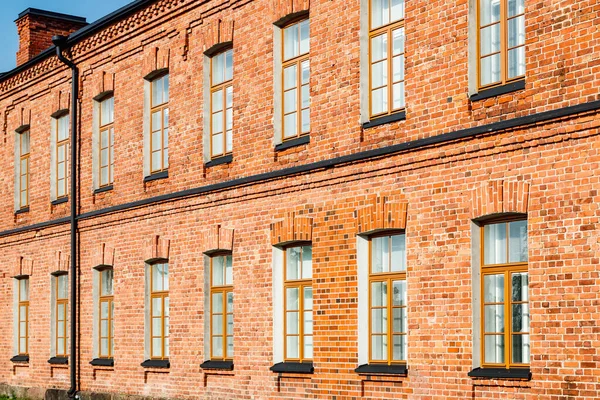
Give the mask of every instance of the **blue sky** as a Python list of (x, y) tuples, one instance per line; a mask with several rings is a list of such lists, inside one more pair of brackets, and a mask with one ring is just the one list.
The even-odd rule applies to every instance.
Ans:
[(0, 62), (0, 72), (5, 72), (12, 69), (16, 66), (16, 53), (18, 49), (18, 35), (14, 21), (17, 17), (19, 13), (30, 7), (84, 17), (87, 18), (87, 22), (92, 22), (104, 16), (133, 1), (134, 0), (0, 0), (0, 47), (1, 51)]

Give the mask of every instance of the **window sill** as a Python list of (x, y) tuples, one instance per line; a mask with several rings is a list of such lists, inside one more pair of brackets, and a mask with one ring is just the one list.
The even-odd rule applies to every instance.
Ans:
[(393, 365), (371, 364), (365, 364), (356, 368), (355, 372), (359, 374), (372, 375), (392, 375), (407, 376), (408, 372), (408, 368), (406, 364), (398, 365)]
[(95, 358), (97, 359), (93, 359), (90, 363), (92, 366), (96, 366), (113, 367), (114, 365), (114, 359), (112, 358)]
[(27, 355), (18, 355), (11, 358), (10, 361), (14, 363), (28, 363), (29, 361), (29, 356)]
[(523, 79), (518, 81), (512, 82), (508, 84), (487, 89), (481, 91), (469, 97), (471, 101), (476, 101), (498, 96), (503, 94), (510, 93), (516, 91), (525, 89), (525, 80)]
[(233, 156), (232, 158), (232, 154), (228, 154), (230, 155), (221, 156), (213, 159), (205, 164), (205, 167), (211, 167), (224, 164), (228, 164), (232, 162)]
[(93, 194), (97, 194), (113, 190), (113, 186), (111, 183), (110, 185), (104, 186), (94, 190)]
[(26, 213), (30, 211), (30, 210), (29, 206), (22, 208), (16, 211), (15, 212), (14, 214), (16, 215)]
[(274, 365), (270, 368), (271, 371), (277, 373), (287, 373), (310, 374), (314, 374), (314, 367), (312, 362), (282, 362)]
[(51, 205), (58, 205), (63, 203), (67, 203), (68, 201), (68, 196), (66, 196), (55, 200), (51, 202)]
[(309, 135), (305, 135), (297, 138), (284, 141), (281, 143), (275, 146), (275, 151), (282, 151), (291, 148), (307, 144), (310, 142), (310, 137)]
[(156, 180), (168, 178), (168, 172), (167, 170), (159, 172), (155, 173), (154, 173), (148, 176), (144, 177), (144, 182), (148, 182)]
[(469, 372), (467, 376), (474, 378), (502, 379), (510, 379), (527, 380), (531, 380), (532, 375), (529, 368), (514, 368), (510, 369), (502, 368), (484, 368), (478, 367)]
[(162, 360), (155, 360), (149, 359), (140, 364), (142, 365), (140, 366), (147, 368), (170, 368), (170, 363), (168, 359)]
[(68, 363), (68, 357), (53, 357), (48, 360), (49, 365), (50, 364), (59, 365), (67, 365)]
[(393, 122), (404, 120), (406, 119), (406, 111), (402, 111), (398, 112), (392, 114), (380, 117), (377, 117), (369, 121), (362, 124), (363, 129), (366, 129), (382, 125)]
[(219, 361), (207, 360), (199, 366), (203, 369), (224, 370), (231, 371), (235, 368), (234, 367), (233, 361)]

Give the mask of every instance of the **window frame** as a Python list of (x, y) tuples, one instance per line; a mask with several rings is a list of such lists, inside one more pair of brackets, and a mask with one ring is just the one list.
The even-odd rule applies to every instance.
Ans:
[[(288, 141), (297, 139), (304, 136), (310, 135), (311, 130), (310, 105), (311, 101), (310, 90), (310, 81), (311, 77), (310, 68), (310, 18), (308, 14), (305, 14), (293, 19), (280, 27), (281, 41), (281, 116), (281, 139), (282, 143)], [(298, 25), (298, 33), (300, 33), (300, 24), (306, 20), (308, 24), (308, 51), (297, 55), (288, 59), (285, 58), (285, 34), (286, 30), (294, 26)], [(296, 102), (296, 107), (293, 111), (286, 114), (285, 109), (285, 92), (293, 89), (297, 89)], [(285, 90), (285, 70), (294, 64), (297, 70), (294, 88)], [(285, 116), (297, 113), (296, 124), (296, 134), (292, 136), (286, 136)], [(302, 111), (308, 110), (309, 118), (309, 130), (306, 132), (302, 132)], [(306, 61), (308, 62), (309, 74), (308, 83), (302, 85), (302, 64)], [(302, 108), (302, 86), (308, 86), (309, 104), (307, 108)], [(300, 34), (298, 34), (298, 52), (300, 52)]]
[[(509, 232), (508, 224), (512, 222), (528, 221), (526, 217), (520, 215), (516, 216), (507, 216), (487, 220), (479, 225), (480, 233), (480, 282), (481, 294), (480, 305), (481, 309), (480, 328), (480, 333), (481, 337), (480, 342), (481, 368), (501, 368), (510, 369), (517, 368), (526, 369), (530, 368), (530, 363), (512, 363), (512, 337), (514, 334), (512, 326), (512, 306), (515, 304), (525, 304), (529, 305), (529, 295), (527, 301), (513, 301), (511, 291), (511, 275), (517, 273), (527, 273), (528, 278), (528, 261), (509, 262)], [(485, 226), (496, 224), (506, 224), (506, 239), (507, 262), (496, 264), (485, 264)], [(504, 279), (504, 302), (500, 303), (494, 302), (486, 303), (485, 298), (485, 282), (484, 280), (486, 275), (503, 275)], [(504, 324), (503, 328), (504, 332), (493, 332), (486, 334), (485, 327), (485, 305), (503, 305)], [(487, 363), (485, 349), (485, 336), (499, 336), (503, 337), (504, 343), (504, 363)], [(530, 327), (525, 334), (531, 338), (531, 332)], [(525, 332), (518, 332), (519, 335)]]
[[(232, 275), (233, 273), (233, 260), (231, 252), (218, 252), (210, 255), (210, 310), (210, 327), (211, 327), (209, 335), (210, 345), (210, 361), (232, 361), (235, 354), (235, 346), (234, 349), (234, 353), (230, 355), (227, 351), (227, 337), (231, 336), (232, 344), (233, 342), (234, 338), (233, 331), (231, 335), (227, 335), (227, 316), (231, 315), (233, 319), (233, 309), (229, 311), (228, 307), (227, 298), (229, 294), (233, 297), (233, 274), (231, 284), (226, 283), (226, 261), (227, 257), (231, 257), (232, 265)], [(213, 294), (222, 294), (223, 308), (222, 313), (215, 313), (221, 315), (223, 320), (222, 329), (222, 335), (217, 335), (213, 334), (213, 323), (215, 314), (213, 308)], [(214, 259), (220, 257), (224, 257), (223, 272), (223, 285), (218, 286), (214, 285), (213, 276), (213, 263)], [(213, 337), (222, 337), (222, 351), (223, 357), (214, 356), (214, 344)]]
[[(169, 145), (165, 146), (165, 126), (164, 127), (165, 112), (169, 114), (170, 87), (169, 71), (165, 71), (154, 77), (149, 82), (149, 100), (150, 106), (149, 125), (150, 129), (149, 142), (150, 146), (149, 151), (149, 169), (151, 175), (159, 173), (164, 171), (168, 171), (169, 163), (168, 151)], [(156, 81), (165, 79), (166, 77), (168, 84), (166, 91), (167, 95), (167, 100), (158, 104), (154, 104), (154, 84)], [(159, 150), (153, 151), (153, 133), (158, 131), (154, 131), (153, 122), (153, 116), (156, 112), (160, 112), (161, 118), (161, 125), (160, 132), (161, 144)], [(159, 152), (160, 152), (160, 169), (154, 169), (153, 158), (153, 154)], [(170, 120), (169, 124), (166, 128), (168, 130), (170, 125)], [(168, 141), (168, 131), (167, 132), (167, 143)], [(163, 82), (163, 92), (164, 90), (164, 80)], [(165, 157), (165, 153), (167, 153), (167, 157)]]
[[(373, 239), (384, 237), (388, 238), (390, 242), (388, 249), (391, 249), (391, 241), (393, 236), (397, 236), (404, 235), (406, 244), (406, 235), (404, 231), (386, 231), (373, 234), (368, 237), (368, 258), (369, 262), (368, 271), (368, 303), (369, 321), (368, 344), (368, 363), (371, 365), (407, 365), (407, 359), (403, 360), (393, 360), (393, 338), (395, 334), (393, 330), (393, 308), (404, 308), (407, 315), (408, 305), (393, 307), (392, 295), (392, 291), (388, 289), (387, 298), (386, 313), (388, 318), (386, 335), (388, 344), (387, 355), (387, 360), (373, 360), (372, 339), (374, 335), (373, 332), (372, 310), (374, 309), (372, 303), (372, 283), (377, 282), (386, 282), (389, 288), (393, 288), (393, 281), (404, 281), (407, 289), (407, 270), (408, 266), (402, 271), (393, 271), (377, 273), (372, 273), (373, 267)], [(397, 334), (404, 336), (407, 344), (408, 328), (406, 332)], [(389, 253), (389, 264), (391, 267), (391, 250)], [(382, 336), (380, 333), (375, 335)]]
[[(56, 293), (55, 300), (55, 316), (56, 314), (55, 323), (55, 357), (63, 357), (65, 358), (69, 356), (68, 351), (68, 319), (69, 293), (68, 274), (60, 274), (54, 276)], [(66, 289), (66, 297), (64, 298), (59, 297), (60, 295), (60, 282), (63, 278)], [(64, 319), (60, 321), (58, 310), (61, 305), (63, 306), (64, 314)], [(58, 348), (58, 344), (61, 340), (63, 343), (63, 353), (59, 353)], [(62, 323), (63, 329), (63, 336), (59, 336), (59, 327)]]
[[(30, 284), (30, 280), (28, 276), (17, 279), (18, 287), (18, 297), (17, 301), (18, 307), (18, 316), (17, 339), (18, 342), (17, 347), (17, 354), (21, 356), (29, 356), (29, 324)], [(21, 283), (26, 281), (27, 289), (27, 298), (25, 301), (22, 296), (22, 290)], [(25, 307), (25, 320), (22, 319), (21, 312), (21, 307)], [(21, 339), (25, 339), (25, 352), (21, 347)], [(25, 333), (23, 336), (21, 328), (22, 323), (25, 323)]]
[[(56, 196), (57, 200), (65, 198), (68, 198), (68, 188), (69, 168), (68, 163), (69, 159), (70, 131), (70, 127), (68, 124), (69, 113), (54, 118), (55, 129), (56, 133), (55, 160), (55, 166), (54, 164), (55, 172)], [(67, 118), (67, 137), (59, 141), (60, 129), (60, 121)], [(61, 187), (61, 180), (59, 176), (59, 165), (64, 163), (64, 176), (62, 185), (64, 193), (60, 195), (59, 187)], [(59, 162), (59, 149), (64, 147), (64, 160)]]
[[(373, 15), (372, 4), (372, 0), (368, 0), (368, 72), (369, 90), (368, 88), (369, 119), (371, 120), (402, 112), (406, 110), (405, 85), (405, 49), (406, 43), (405, 16), (405, 2), (403, 16), (400, 20), (392, 21), (375, 28), (372, 27)], [(374, 114), (373, 109), (373, 72), (372, 74), (373, 65), (383, 61), (383, 59), (372, 62), (372, 39), (384, 35), (387, 37), (387, 60), (385, 61), (388, 77), (386, 85), (376, 88), (379, 89), (385, 87), (387, 88), (387, 96), (388, 106), (386, 111)], [(403, 79), (396, 82), (393, 81), (393, 61), (394, 57), (393, 50), (393, 32), (402, 28), (404, 40), (403, 52), (395, 56), (402, 56), (404, 61), (403, 70)], [(403, 86), (403, 91), (404, 105), (399, 108), (393, 109), (393, 85), (402, 82)], [(391, 6), (390, 8), (390, 16), (391, 14)]]
[[(170, 319), (170, 309), (169, 312), (169, 316), (165, 316), (165, 302), (169, 300), (169, 290), (154, 291), (153, 272), (154, 268), (160, 265), (167, 266), (166, 281), (169, 282), (169, 264), (166, 260), (162, 262), (157, 262), (150, 264), (150, 289), (150, 358), (152, 360), (168, 360), (170, 355), (170, 351), (167, 355), (165, 343), (169, 338), (169, 332), (165, 333), (166, 319)], [(161, 332), (160, 336), (155, 336), (154, 333), (153, 318), (154, 320), (153, 300), (159, 298), (160, 298), (162, 303), (160, 319), (161, 319)], [(154, 356), (154, 338), (161, 338), (161, 356)], [(163, 290), (164, 288), (165, 276), (163, 276)]]
[[(98, 271), (99, 276), (98, 305), (98, 358), (103, 359), (112, 359), (114, 355), (114, 337), (113, 333), (114, 313), (114, 269), (110, 267)], [(111, 286), (113, 289), (111, 295), (103, 295), (102, 290), (104, 281), (103, 279), (104, 271), (113, 271), (113, 275), (111, 275)], [(102, 339), (107, 339), (108, 343), (108, 354), (102, 354)], [(102, 303), (107, 303), (108, 318), (106, 319), (102, 318)], [(107, 320), (107, 336), (102, 336), (102, 321)]]
[[(508, 28), (509, 20), (515, 19), (525, 15), (525, 5), (522, 13), (509, 17), (508, 14), (508, 0), (500, 0), (500, 17), (498, 22), (492, 22), (483, 26), (481, 24), (481, 0), (475, 0), (476, 4), (476, 20), (477, 38), (476, 42), (477, 50), (477, 87), (479, 91), (501, 86), (525, 79), (526, 69), (524, 74), (512, 78), (508, 78), (508, 52), (513, 49), (526, 46), (526, 40), (520, 45), (508, 48)], [(481, 30), (492, 25), (500, 24), (500, 49), (498, 52), (490, 53), (482, 57), (481, 52)], [(500, 54), (500, 79), (499, 81), (483, 85), (481, 83), (482, 72), (481, 69), (481, 60), (487, 57), (491, 57), (496, 54)]]
[[(30, 175), (30, 154), (31, 140), (30, 131), (29, 129), (18, 134), (19, 139), (19, 175), (18, 179), (19, 191), (19, 209), (25, 209), (29, 207), (29, 197)], [(23, 152), (23, 139), (26, 134), (27, 136), (29, 145), (26, 153)], [(22, 183), (23, 177), (25, 177), (26, 184), (24, 189)], [(26, 168), (26, 172), (23, 174), (23, 162), (25, 162)], [(23, 204), (23, 193), (25, 193), (26, 200)]]
[[(231, 146), (233, 149), (233, 82), (234, 76), (233, 45), (229, 45), (209, 57), (210, 61), (210, 114), (209, 127), (210, 137), (209, 139), (210, 155), (211, 160), (232, 154), (233, 150), (227, 150), (227, 109), (227, 90), (231, 87), (232, 104), (230, 108), (232, 116), (232, 127), (231, 132), (232, 140)], [(221, 90), (223, 94), (223, 103), (220, 112), (223, 112), (223, 128), (222, 132), (216, 133), (223, 135), (223, 141), (222, 145), (223, 152), (219, 154), (215, 154), (213, 150), (213, 137), (217, 135), (213, 131), (213, 110), (214, 106), (213, 99), (213, 94)], [(213, 72), (213, 63), (215, 58), (221, 55), (224, 55), (226, 61), (226, 53), (231, 52), (232, 62), (232, 72), (231, 79), (225, 80), (217, 84), (213, 83), (214, 79)], [(225, 73), (222, 74), (225, 78)]]
[[(98, 110), (98, 187), (101, 188), (108, 187), (114, 183), (114, 95), (111, 95), (98, 101), (99, 105)], [(103, 113), (102, 111), (104, 102), (108, 101), (112, 99), (112, 111), (113, 119), (109, 122), (103, 125), (102, 122), (102, 117)], [(102, 147), (102, 137), (105, 132), (108, 132), (108, 147)], [(107, 160), (107, 164), (103, 166), (102, 159), (102, 153), (106, 148), (108, 153)], [(103, 169), (108, 169), (108, 181), (103, 184), (102, 175)]]
[[(314, 298), (312, 272), (312, 242), (295, 242), (282, 248), (283, 252), (283, 342), (283, 355), (284, 362), (312, 362), (314, 358), (314, 339), (313, 340), (313, 358), (306, 358), (304, 352), (305, 342), (305, 336), (309, 336), (314, 337)], [(298, 247), (302, 248), (307, 247), (311, 247), (311, 278), (304, 278), (292, 280), (287, 280), (287, 253), (289, 249)], [(298, 309), (289, 311), (287, 307), (287, 289), (294, 288), (298, 289)], [(288, 334), (287, 329), (288, 312), (294, 312), (298, 313), (298, 334)], [(287, 340), (288, 336), (298, 336), (298, 358), (288, 357), (288, 351)], [(313, 318), (313, 333), (309, 335), (304, 335), (304, 312), (311, 311)], [(313, 295), (313, 308), (307, 311), (304, 307), (304, 290), (309, 287)], [(302, 263), (300, 263), (299, 271), (302, 271)], [(300, 260), (304, 258), (301, 255)], [(301, 254), (304, 254), (302, 249)]]

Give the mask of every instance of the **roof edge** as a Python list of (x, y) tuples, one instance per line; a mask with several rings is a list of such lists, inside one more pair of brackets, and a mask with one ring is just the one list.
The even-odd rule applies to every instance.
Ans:
[(45, 10), (34, 8), (27, 8), (27, 9), (18, 14), (18, 18), (15, 22), (27, 15), (32, 15), (46, 17), (68, 21), (87, 24), (87, 21), (85, 17), (76, 16), (74, 15), (66, 14)]

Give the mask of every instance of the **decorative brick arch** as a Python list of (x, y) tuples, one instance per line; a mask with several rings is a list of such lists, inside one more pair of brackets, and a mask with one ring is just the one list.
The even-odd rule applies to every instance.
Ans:
[(115, 252), (114, 248), (107, 246), (106, 243), (101, 243), (95, 248), (92, 258), (92, 264), (93, 268), (98, 269), (109, 267), (114, 267), (114, 262)]
[(403, 230), (406, 228), (408, 203), (400, 201), (388, 201), (387, 197), (378, 195), (370, 197), (366, 205), (355, 210), (357, 234), (367, 234), (384, 230)]
[(146, 241), (144, 252), (144, 258), (145, 262), (149, 264), (154, 262), (168, 260), (169, 258), (170, 244), (170, 240), (162, 238), (158, 235), (155, 235)]
[(33, 273), (33, 260), (20, 256), (18, 256), (15, 261), (11, 269), (11, 275), (13, 278), (17, 278), (25, 276), (31, 276)]
[(209, 254), (221, 251), (232, 251), (233, 247), (234, 229), (223, 228), (219, 225), (214, 225), (216, 226), (210, 228), (203, 236), (204, 253)]
[(490, 215), (506, 213), (519, 213), (526, 214), (528, 210), (528, 205), (530, 185), (528, 182), (520, 181), (510, 181), (498, 180), (483, 183), (472, 191), (472, 196), (471, 219), (475, 219)]
[(152, 47), (144, 51), (143, 72), (143, 76), (148, 80), (152, 80), (155, 74), (169, 69), (170, 59), (170, 49), (166, 48)]
[(55, 262), (54, 271), (50, 272), (54, 275), (59, 275), (68, 273), (70, 268), (70, 256), (68, 252), (58, 250), (56, 253), (55, 258)]
[(296, 215), (294, 212), (290, 212), (282, 219), (271, 224), (271, 244), (274, 245), (286, 245), (284, 244), (300, 241), (312, 241), (312, 230), (313, 219), (310, 217)]
[(310, 7), (310, 0), (272, 0), (272, 7), (271, 7), (273, 14), (272, 21), (280, 21), (284, 19), (288, 16), (308, 11)]
[(211, 54), (218, 51), (222, 46), (233, 42), (234, 32), (234, 20), (218, 19), (213, 22), (208, 23), (202, 27), (203, 51), (208, 54)]

